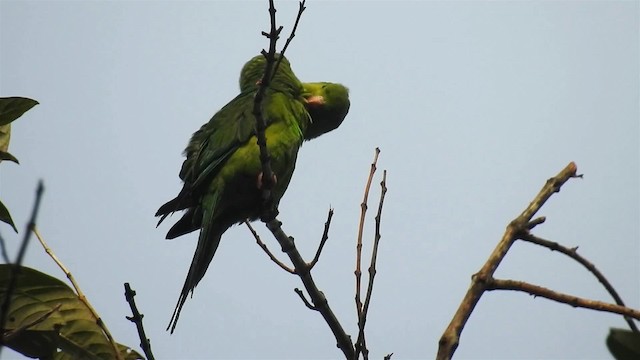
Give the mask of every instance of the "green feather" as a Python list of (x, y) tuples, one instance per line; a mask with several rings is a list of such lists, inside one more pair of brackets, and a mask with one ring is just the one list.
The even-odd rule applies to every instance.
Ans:
[[(262, 209), (261, 191), (258, 187), (258, 178), (262, 172), (255, 130), (256, 120), (252, 113), (255, 94), (258, 88), (256, 82), (261, 78), (266, 61), (262, 55), (258, 55), (248, 62), (242, 70), (251, 73), (244, 78), (250, 80), (241, 93), (215, 114), (211, 120), (194, 133), (184, 152), (186, 157), (179, 174), (185, 185), (177, 196), (160, 207), (156, 215), (160, 217), (159, 224), (174, 211), (186, 210), (181, 219), (174, 224), (167, 234), (167, 238), (174, 238), (201, 228), (196, 250), (190, 268), (169, 326), (173, 332), (186, 299), (204, 275), (217, 249), (223, 233), (230, 227), (247, 219), (254, 220), (260, 216)], [(266, 123), (267, 147), (271, 157), (271, 166), (277, 180), (272, 190), (274, 205), (278, 204), (290, 181), (294, 169), (298, 151), (303, 141), (303, 134), (311, 121), (305, 106), (302, 85), (292, 71), (289, 63), (284, 56), (265, 93), (262, 110)]]

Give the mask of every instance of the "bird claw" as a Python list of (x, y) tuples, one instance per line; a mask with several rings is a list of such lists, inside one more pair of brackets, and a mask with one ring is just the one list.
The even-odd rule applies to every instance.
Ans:
[[(257, 182), (257, 188), (263, 190), (266, 184), (263, 181), (263, 174), (261, 171), (258, 175)], [(275, 174), (273, 172), (272, 174), (272, 178), (271, 183), (267, 186), (272, 187), (276, 184), (277, 184), (277, 178)]]

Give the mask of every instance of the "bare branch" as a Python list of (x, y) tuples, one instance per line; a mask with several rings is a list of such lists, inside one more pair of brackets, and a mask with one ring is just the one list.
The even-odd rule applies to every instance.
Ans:
[[(44, 190), (43, 182), (40, 180), (37, 187), (34, 203), (29, 221), (15, 261), (11, 268), (11, 274), (4, 298), (0, 310), (0, 334), (4, 334), (8, 314), (12, 296), (15, 289), (22, 262), (31, 236), (31, 229), (35, 228), (36, 221)], [(5, 342), (0, 341), (0, 352)]]
[[(361, 205), (361, 213), (357, 236), (356, 253), (356, 268), (354, 272), (356, 283), (355, 296), (355, 300), (358, 322), (360, 324), (362, 320), (363, 306), (361, 299), (361, 270), (362, 248), (362, 242), (363, 232), (368, 205), (367, 205), (369, 193), (374, 175), (377, 169), (377, 161), (380, 153), (380, 149), (376, 147), (373, 162), (371, 163), (369, 176), (366, 184), (362, 202)], [(359, 333), (355, 349), (357, 358), (362, 350), (364, 344)]]
[(281, 222), (276, 219), (267, 222), (267, 226), (282, 247), (282, 251), (288, 255), (295, 268), (295, 272), (301, 279), (311, 299), (311, 303), (316, 310), (320, 312), (332, 331), (337, 341), (337, 345), (342, 351), (347, 359), (354, 359), (354, 349), (350, 338), (346, 333), (328, 304), (327, 300), (323, 293), (318, 289), (310, 273), (309, 265), (303, 260), (294, 243), (294, 239), (290, 237), (283, 231)]
[(255, 238), (257, 243), (269, 257), (269, 258), (281, 268), (287, 272), (291, 274), (295, 275), (295, 270), (290, 268), (278, 259), (275, 256), (268, 248), (266, 244), (262, 241), (258, 234), (248, 221), (244, 221), (245, 224), (249, 229)]
[(299, 288), (295, 288), (294, 290), (296, 293), (301, 299), (307, 308), (312, 309), (310, 310), (318, 311), (318, 309), (309, 302), (304, 295), (304, 293)]
[(381, 186), (381, 192), (377, 214), (375, 218), (375, 235), (370, 266), (368, 270), (369, 274), (369, 278), (366, 296), (361, 317), (358, 322), (359, 330), (358, 340), (356, 343), (356, 348), (358, 348), (359, 344), (364, 358), (368, 360), (368, 349), (366, 348), (365, 335), (365, 326), (370, 302), (372, 295), (374, 280), (376, 273), (376, 266), (379, 243), (381, 236), (380, 230), (381, 222), (381, 218), (385, 195), (387, 191), (386, 182), (386, 170), (383, 171), (383, 179), (380, 184)]
[(318, 261), (322, 251), (325, 244), (328, 239), (328, 234), (331, 222), (332, 217), (334, 212), (331, 208), (329, 210), (327, 219), (325, 223), (324, 228), (323, 234), (318, 248), (313, 260), (309, 264), (310, 269), (312, 269), (316, 265)]
[(136, 292), (132, 290), (129, 283), (124, 283), (125, 292), (125, 296), (126, 300), (129, 304), (132, 311), (132, 317), (125, 317), (130, 321), (135, 323), (139, 337), (141, 342), (140, 345), (145, 355), (147, 360), (155, 360), (154, 356), (151, 349), (150, 340), (147, 338), (142, 322), (144, 315), (140, 313), (135, 303), (135, 298)]
[[(282, 229), (282, 223), (276, 219), (278, 209), (272, 208), (272, 198), (271, 189), (273, 185), (273, 172), (270, 165), (270, 159), (266, 145), (265, 129), (266, 125), (265, 120), (262, 115), (261, 104), (272, 75), (276, 71), (273, 69), (275, 54), (276, 42), (283, 27), (276, 28), (276, 11), (273, 0), (269, 0), (269, 10), (271, 27), (269, 33), (262, 32), (270, 41), (269, 51), (261, 51), (266, 58), (265, 71), (259, 87), (254, 99), (253, 114), (256, 118), (257, 142), (260, 149), (260, 159), (262, 167), (262, 175), (263, 183), (262, 196), (264, 207), (261, 219), (267, 226), (282, 247), (283, 252), (287, 253), (295, 269), (296, 274), (300, 277), (310, 297), (314, 307), (320, 312), (336, 337), (338, 346), (348, 359), (353, 359), (354, 350), (350, 338), (345, 332), (330, 308), (324, 295), (317, 287), (310, 273), (310, 267), (302, 258), (295, 246), (293, 239), (286, 235)], [(298, 19), (304, 9), (304, 5), (300, 7)]]
[(527, 229), (530, 230), (543, 223), (546, 221), (546, 217), (542, 216), (537, 218), (536, 218), (531, 221), (527, 224)]
[(376, 166), (378, 158), (380, 152), (379, 148), (376, 148), (373, 162), (371, 163), (369, 176), (366, 184), (362, 202), (361, 205), (361, 215), (358, 230), (356, 250), (356, 269), (354, 273), (356, 278), (356, 304), (358, 317), (360, 317), (362, 310), (361, 295), (360, 297), (361, 287), (361, 265), (362, 243), (363, 231), (365, 222), (365, 218), (368, 207), (367, 202), (370, 189), (374, 174), (377, 168)]
[(6, 249), (6, 245), (4, 239), (0, 233), (0, 249), (1, 255), (5, 263), (7, 264), (11, 263)]
[(536, 285), (521, 281), (494, 279), (487, 279), (485, 282), (488, 291), (497, 290), (509, 290), (525, 292), (537, 297), (542, 297), (569, 305), (573, 307), (578, 307), (618, 314), (640, 320), (640, 311), (628, 308), (623, 306), (592, 300), (582, 298), (558, 292)]
[(538, 194), (519, 216), (508, 225), (502, 238), (478, 273), (473, 276), (471, 284), (457, 311), (440, 339), (437, 360), (451, 359), (459, 343), (460, 335), (473, 310), (486, 289), (486, 284), (478, 279), (490, 279), (513, 243), (517, 238), (528, 231), (528, 227), (532, 218), (552, 195), (560, 190), (561, 186), (571, 178), (576, 177), (577, 168), (575, 163), (571, 162), (553, 178), (549, 178)]
[(262, 198), (264, 207), (262, 217), (266, 221), (273, 219), (277, 214), (277, 210), (272, 208), (272, 197), (271, 190), (275, 184), (273, 176), (273, 171), (271, 167), (270, 156), (268, 152), (265, 133), (266, 127), (266, 122), (262, 113), (262, 102), (272, 77), (272, 73), (275, 73), (274, 68), (276, 45), (282, 27), (276, 29), (276, 10), (274, 6), (273, 0), (269, 0), (269, 10), (271, 27), (269, 33), (263, 32), (261, 33), (269, 39), (269, 51), (261, 50), (266, 59), (265, 70), (254, 99), (253, 114), (256, 119), (256, 132), (257, 142), (260, 152), (260, 158), (262, 169)]
[(77, 293), (78, 298), (86, 307), (91, 313), (95, 319), (98, 326), (100, 327), (110, 343), (118, 360), (122, 360), (122, 356), (113, 337), (105, 324), (97, 312), (90, 303), (81, 289), (70, 271), (66, 267), (57, 257), (46, 243), (34, 224), (31, 229), (38, 239), (45, 251), (50, 256), (63, 272), (69, 280)]
[[(555, 242), (543, 239), (527, 233), (520, 237), (522, 240), (542, 246), (546, 247), (553, 251), (557, 251), (566, 255), (573, 259), (582, 265), (592, 273), (605, 288), (613, 298), (617, 305), (624, 307), (626, 306), (617, 292), (611, 284), (595, 266), (595, 265), (577, 253), (577, 248), (568, 248)], [(637, 333), (639, 332), (637, 327), (631, 318), (625, 316), (625, 320), (628, 324), (631, 330)]]
[(303, 12), (307, 8), (303, 5), (305, 5), (306, 0), (302, 0), (304, 1), (299, 2), (299, 8), (293, 28), (280, 53), (281, 55), (275, 67), (274, 74), (277, 70), (289, 45), (295, 36), (296, 31)]

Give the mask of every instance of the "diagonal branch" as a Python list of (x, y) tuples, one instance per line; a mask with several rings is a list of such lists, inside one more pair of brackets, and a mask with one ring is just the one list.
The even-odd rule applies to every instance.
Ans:
[(100, 327), (110, 343), (115, 354), (116, 359), (122, 360), (122, 355), (113, 337), (105, 324), (95, 309), (90, 303), (76, 281), (73, 275), (57, 257), (46, 243), (35, 225), (31, 227), (31, 229), (48, 255), (50, 256), (63, 272), (69, 280), (74, 288), (79, 299), (92, 314), (98, 326)]
[(283, 231), (281, 222), (276, 219), (267, 222), (267, 227), (272, 233), (282, 247), (282, 251), (288, 255), (295, 268), (295, 271), (302, 281), (311, 299), (312, 306), (322, 315), (332, 331), (337, 341), (337, 345), (342, 351), (347, 359), (354, 359), (354, 349), (350, 338), (346, 333), (331, 309), (326, 298), (316, 285), (311, 275), (309, 265), (303, 260), (294, 243), (294, 239), (290, 237)]
[(525, 292), (536, 297), (542, 297), (569, 305), (573, 307), (578, 307), (618, 314), (640, 320), (640, 311), (629, 308), (624, 306), (586, 299), (558, 292), (536, 285), (520, 281), (496, 279), (490, 278), (485, 282), (487, 291), (498, 290), (508, 290)]
[(306, 306), (311, 310), (318, 311), (318, 309), (309, 302), (304, 295), (303, 291), (298, 288), (295, 288), (294, 291), (301, 299), (305, 305)]
[(295, 36), (296, 31), (303, 12), (306, 9), (305, 4), (306, 0), (302, 0), (304, 1), (299, 2), (299, 7), (295, 22), (289, 37), (287, 39), (280, 53), (281, 55), (275, 67), (274, 74), (275, 72), (279, 66), (289, 45)]
[(265, 243), (261, 239), (258, 234), (248, 221), (244, 221), (245, 224), (249, 229), (256, 240), (257, 243), (274, 263), (275, 263), (281, 268), (287, 272), (295, 275), (295, 271), (282, 262), (270, 251)]
[(322, 237), (319, 246), (315, 255), (309, 266), (311, 270), (318, 262), (322, 251), (325, 244), (328, 239), (328, 234), (330, 226), (334, 211), (330, 208), (329, 210), (327, 219), (325, 223)]
[[(588, 260), (577, 253), (577, 247), (570, 249), (557, 243), (537, 237), (531, 234), (527, 233), (520, 237), (520, 239), (532, 243), (546, 247), (553, 251), (557, 251), (566, 255), (578, 262), (590, 271), (606, 289), (613, 298), (618, 306), (626, 307), (622, 299), (612, 285), (596, 267)], [(625, 320), (628, 324), (631, 330), (636, 333), (640, 332), (631, 318), (624, 316)]]
[(486, 280), (492, 278), (495, 271), (513, 243), (518, 237), (527, 232), (531, 219), (554, 193), (559, 192), (562, 185), (572, 178), (576, 177), (577, 168), (575, 162), (571, 162), (553, 178), (549, 178), (538, 194), (519, 216), (508, 225), (502, 238), (478, 273), (473, 276), (471, 284), (460, 305), (440, 339), (437, 360), (451, 359), (458, 346), (461, 333), (473, 310), (486, 290)]

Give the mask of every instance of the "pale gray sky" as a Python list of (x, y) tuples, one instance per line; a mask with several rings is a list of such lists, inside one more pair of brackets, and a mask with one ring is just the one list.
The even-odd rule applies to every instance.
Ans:
[[(368, 323), (368, 343), (373, 359), (393, 351), (395, 359), (433, 358), (439, 339), (469, 285), (471, 275), (479, 269), (503, 233), (505, 226), (525, 207), (548, 178), (574, 160), (585, 179), (570, 181), (539, 213), (548, 219), (534, 234), (575, 247), (603, 271), (631, 307), (640, 308), (639, 151), (639, 3), (635, 1), (544, 2), (310, 1), (287, 56), (302, 81), (339, 81), (351, 89), (352, 109), (340, 129), (302, 146), (294, 177), (280, 208), (280, 220), (308, 259), (314, 254), (329, 205), (336, 209), (327, 249), (313, 274), (348, 332), (356, 337), (353, 268), (359, 206), (374, 147), (382, 148), (379, 168), (389, 171), (376, 285)], [(118, 340), (134, 347), (139, 343), (123, 294), (123, 281), (133, 285), (157, 358), (203, 358), (328, 359), (342, 356), (321, 316), (307, 309), (292, 290), (302, 284), (269, 261), (243, 226), (228, 231), (204, 280), (186, 304), (175, 335), (164, 332), (193, 254), (197, 234), (165, 242), (166, 225), (156, 230), (153, 214), (159, 206), (178, 192), (181, 153), (191, 133), (237, 93), (240, 66), (268, 44), (259, 31), (268, 29), (267, 1), (173, 1), (5, 1), (0, 1), (0, 96), (28, 96), (42, 103), (15, 123), (10, 150), (22, 163), (0, 165), (0, 196), (22, 229), (28, 216), (38, 178), (45, 181), (46, 191), (39, 221), (40, 231), (73, 273)], [(456, 359), (609, 359), (604, 341), (609, 327), (626, 327), (619, 316), (583, 310), (518, 293), (495, 292), (484, 295), (463, 333)], [(600, 300), (610, 300), (600, 284), (580, 266), (561, 255), (524, 243), (516, 243), (496, 275)], [(35, 242), (29, 250), (25, 265), (65, 278)], [(298, 4), (277, 1), (279, 23), (290, 31)], [(3, 225), (0, 230), (14, 252), (20, 238)], [(261, 223), (255, 224), (273, 250), (279, 248)], [(2, 358), (21, 358), (13, 352), (3, 351)], [(380, 189), (372, 191), (372, 211)], [(369, 242), (373, 234), (371, 226), (365, 235)]]

